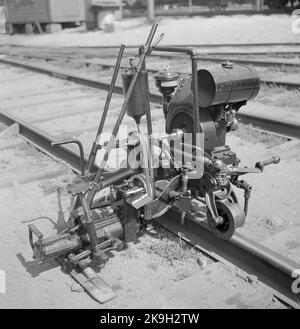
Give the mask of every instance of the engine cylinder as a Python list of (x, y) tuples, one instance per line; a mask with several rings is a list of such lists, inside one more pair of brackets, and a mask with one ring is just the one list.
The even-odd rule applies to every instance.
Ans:
[(208, 107), (213, 105), (233, 103), (243, 101), (247, 101), (256, 97), (260, 88), (260, 80), (259, 75), (253, 67), (244, 65), (232, 65), (231, 63), (225, 62), (221, 67), (213, 68), (208, 70), (204, 69), (198, 70), (198, 87), (199, 105), (202, 107)]

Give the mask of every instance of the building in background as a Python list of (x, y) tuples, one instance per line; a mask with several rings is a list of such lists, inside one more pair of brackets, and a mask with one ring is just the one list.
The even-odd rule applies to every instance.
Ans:
[(5, 0), (6, 16), (6, 25), (8, 33), (16, 33), (21, 32), (32, 33), (35, 28), (40, 32), (59, 32), (63, 27), (70, 26), (75, 26), (85, 21), (85, 5), (84, 0), (9, 0)]
[(113, 29), (114, 23), (116, 19), (120, 19), (122, 16), (122, 0), (85, 0), (86, 12), (86, 23), (87, 29), (98, 29), (109, 30)]
[(0, 6), (2, 1), (5, 5), (7, 17), (6, 18), (6, 28), (8, 33), (33, 33), (35, 29), (39, 32), (49, 32), (51, 33), (60, 31), (63, 27), (73, 27), (86, 22), (87, 29), (104, 29), (108, 26), (112, 26), (116, 18), (120, 18), (120, 13), (122, 10), (122, 0), (0, 0)]
[[(0, 6), (5, 4), (6, 18), (6, 29), (7, 33), (32, 33), (36, 31), (40, 33), (47, 32), (57, 32), (66, 27), (73, 27), (85, 23), (88, 30), (95, 29), (101, 29), (107, 31), (114, 31), (114, 24), (115, 20), (124, 17), (148, 16), (148, 20), (153, 21), (156, 16), (206, 15), (229, 14), (241, 13), (248, 14), (260, 12), (290, 12), (295, 8), (300, 6), (300, 0), (192, 0), (0, 0)], [(0, 32), (3, 32), (3, 8), (0, 14)]]

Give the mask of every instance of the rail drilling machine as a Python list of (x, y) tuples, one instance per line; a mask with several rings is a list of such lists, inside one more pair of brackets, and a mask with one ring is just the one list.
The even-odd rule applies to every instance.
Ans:
[[(70, 214), (67, 228), (55, 236), (45, 238), (34, 224), (29, 225), (29, 239), (35, 258), (40, 262), (46, 262), (52, 259), (57, 259), (66, 271), (72, 275), (95, 299), (102, 303), (111, 299), (116, 295), (105, 281), (101, 279), (93, 269), (104, 265), (108, 260), (107, 252), (111, 250), (121, 250), (129, 242), (136, 241), (137, 238), (155, 218), (157, 222), (164, 216), (176, 211), (181, 225), (185, 226), (192, 216), (197, 225), (204, 224), (216, 236), (221, 239), (230, 239), (237, 228), (244, 224), (252, 187), (239, 177), (249, 173), (261, 173), (266, 165), (279, 162), (279, 158), (275, 157), (263, 162), (259, 162), (253, 167), (239, 167), (240, 161), (236, 155), (226, 144), (226, 134), (236, 129), (238, 124), (236, 112), (259, 93), (260, 79), (258, 74), (252, 67), (225, 62), (220, 66), (212, 69), (198, 68), (197, 50), (193, 48), (169, 47), (157, 46), (163, 35), (151, 45), (158, 25), (154, 23), (146, 43), (139, 50), (139, 60), (137, 66), (130, 60), (130, 67), (123, 72), (122, 77), (125, 98), (110, 138), (104, 143), (99, 142), (102, 134), (125, 46), (121, 46), (99, 127), (87, 162), (85, 163), (83, 148), (79, 140), (68, 140), (54, 143), (54, 147), (64, 144), (75, 143), (80, 147), (81, 171), (77, 180), (69, 187), (69, 191), (75, 199), (74, 206)], [(154, 52), (180, 53), (190, 57), (192, 75), (182, 77), (165, 67), (155, 75), (155, 83), (162, 95), (163, 112), (165, 119), (165, 132), (157, 135), (153, 133), (150, 105), (148, 75), (145, 59)], [(112, 172), (105, 169), (112, 149), (125, 148), (127, 156), (125, 166)], [(131, 132), (123, 139), (117, 138), (119, 127), (126, 113), (135, 120), (137, 129)], [(244, 190), (244, 204), (242, 208), (232, 186)], [(147, 133), (141, 133), (140, 120), (144, 115), (147, 122)], [(99, 151), (105, 153), (96, 167), (95, 160)]]

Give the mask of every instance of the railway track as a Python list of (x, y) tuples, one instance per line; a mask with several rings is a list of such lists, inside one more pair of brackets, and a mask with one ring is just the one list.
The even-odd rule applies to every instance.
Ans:
[[(286, 82), (288, 81), (272, 80), (262, 79), (262, 83), (268, 86), (273, 87), (281, 87), (285, 88), (289, 90), (300, 90), (300, 83)], [(112, 69), (114, 66), (113, 64), (105, 63), (105, 61), (94, 59), (84, 59), (64, 58), (64, 60), (86, 65), (98, 65), (104, 68)], [(57, 58), (49, 56), (25, 55), (25, 57), (30, 58), (36, 58), (45, 59), (46, 61), (50, 61), (57, 60)], [(205, 56), (204, 62), (206, 60), (210, 62), (215, 62), (220, 63), (224, 61), (230, 59), (222, 58), (215, 58), (211, 60)], [(250, 63), (246, 60), (233, 60), (234, 62), (239, 63)], [(156, 69), (148, 69), (149, 72), (155, 74), (160, 69), (158, 68)], [(183, 75), (187, 75), (189, 73), (180, 71), (176, 72)], [(201, 61), (203, 57), (200, 56), (199, 58)], [(125, 66), (121, 66), (121, 68), (125, 68)], [(171, 59), (173, 57), (167, 56)], [(161, 57), (165, 57), (162, 54)], [(157, 56), (158, 57), (161, 55)]]
[(290, 68), (299, 68), (300, 66), (300, 62), (295, 62), (292, 60), (287, 61), (283, 61), (280, 59), (268, 59), (270, 60), (262, 59), (245, 59), (233, 57), (224, 56), (224, 54), (220, 54), (223, 56), (215, 56), (217, 55), (209, 56), (207, 55), (203, 56), (199, 55), (199, 60), (203, 61), (216, 62), (221, 62), (225, 60), (233, 61), (233, 62), (241, 64), (250, 64), (256, 66), (270, 67), (277, 66), (285, 67)]
[[(249, 57), (249, 55), (280, 56), (284, 56), (297, 57), (300, 53), (300, 43), (275, 43), (257, 44), (253, 43), (253, 44), (195, 44), (188, 45), (182, 44), (176, 45), (176, 47), (192, 47), (198, 49), (200, 55), (223, 56), (228, 56), (245, 55)], [(117, 51), (120, 46), (80, 46), (76, 49), (82, 52), (82, 53), (94, 50), (95, 51)], [(137, 51), (140, 45), (130, 45), (126, 48), (131, 51)], [(164, 47), (172, 47), (172, 45), (164, 45)], [(64, 51), (68, 51), (67, 46)], [(43, 51), (43, 48), (38, 48), (42, 51)], [(267, 60), (266, 61), (266, 65), (268, 65)], [(275, 64), (270, 63), (271, 66)], [(283, 66), (284, 64), (287, 62), (283, 62)]]
[[(299, 307), (300, 303), (300, 298), (299, 294), (294, 294), (291, 289), (294, 280), (293, 275), (300, 265), (293, 261), (288, 259), (273, 251), (238, 233), (229, 241), (217, 240), (210, 232), (203, 218), (189, 216), (189, 224), (184, 228), (179, 225), (179, 216), (170, 214), (172, 220), (168, 217), (162, 218), (158, 224), (180, 237), (200, 250), (211, 256), (214, 259), (230, 266), (236, 266), (250, 275), (257, 277), (259, 281), (269, 287), (275, 296), (289, 305), (293, 307)], [(56, 138), (18, 118), (6, 112), (1, 111), (0, 116), (0, 120), (7, 125), (18, 124), (20, 135), (29, 142), (33, 144), (43, 152), (67, 162), (75, 170), (79, 170), (79, 157), (76, 151), (70, 147), (62, 146), (54, 149), (51, 144)], [(44, 73), (57, 78), (70, 81), (98, 89), (107, 90), (108, 85), (98, 81), (85, 77), (75, 75), (57, 68), (49, 70), (42, 66), (36, 66), (14, 61), (8, 62), (2, 59), (1, 62), (28, 69), (35, 72)], [(161, 97), (155, 94), (151, 96), (151, 101), (156, 102), (161, 102)], [(120, 94), (123, 93), (118, 87), (115, 91)], [(299, 132), (299, 127), (295, 130)]]
[[(249, 51), (245, 45), (239, 47), (246, 47), (246, 50), (234, 51), (229, 49), (233, 46), (228, 45), (226, 49), (222, 51), (211, 51), (205, 48), (207, 45), (192, 45), (189, 47), (193, 47), (199, 50), (199, 60), (204, 61), (218, 62), (226, 60), (231, 60), (240, 63), (246, 63), (258, 66), (284, 66), (292, 68), (296, 68), (300, 66), (300, 62), (289, 58), (283, 60), (278, 58), (260, 58), (262, 59), (249, 58), (249, 55), (257, 55), (272, 56), (279, 55), (287, 57), (287, 55), (296, 56), (300, 54), (300, 44), (298, 50), (272, 50), (272, 49), (261, 51)], [(1, 53), (7, 53), (23, 51), (30, 53), (35, 52), (49, 54), (62, 53), (66, 55), (74, 54), (74, 51), (82, 55), (94, 52), (98, 52), (94, 55), (100, 56), (98, 55), (104, 52), (104, 56), (108, 51), (108, 57), (110, 51), (115, 55), (119, 47), (119, 46), (103, 46), (95, 47), (91, 46), (81, 47), (68, 47), (58, 48), (18, 46), (5, 48), (3, 45)], [(126, 46), (126, 51), (137, 55), (139, 46)], [(160, 54), (156, 56), (176, 57), (177, 56), (181, 57), (183, 56), (172, 54)], [(231, 56), (246, 55), (246, 59), (234, 57)], [(223, 45), (215, 45), (218, 47), (226, 47)], [(178, 45), (178, 47), (186, 47), (183, 45)], [(268, 49), (269, 45), (265, 47)], [(251, 47), (255, 47), (255, 45)]]
[[(170, 213), (156, 221), (158, 225), (174, 234), (204, 253), (208, 255), (216, 261), (221, 262), (228, 266), (233, 266), (237, 267), (252, 277), (256, 277), (258, 281), (267, 286), (277, 298), (293, 308), (300, 308), (300, 294), (294, 294), (291, 288), (294, 281), (294, 275), (300, 267), (297, 263), (273, 251), (238, 233), (236, 233), (232, 239), (228, 241), (221, 240), (215, 237), (211, 232), (203, 217), (197, 217), (189, 216), (186, 227), (181, 227), (180, 222), (179, 215), (174, 208), (174, 213)], [(35, 146), (41, 151), (45, 153), (67, 162), (75, 171), (79, 172), (80, 168), (79, 163), (79, 154), (70, 147), (60, 146), (54, 149), (50, 144), (56, 140), (44, 132), (21, 120), (9, 114), (2, 111), (0, 114), (0, 121), (9, 126), (15, 124), (19, 126), (19, 134), (27, 141)]]
[[(76, 53), (78, 53), (78, 49), (93, 50), (98, 52), (92, 53), (87, 52), (82, 54), (74, 55), (75, 48), (60, 48), (59, 51), (54, 48), (41, 48), (17, 47), (18, 52), (4, 51), (1, 53), (10, 56), (18, 55), (24, 58), (38, 59), (48, 61), (53, 61), (57, 60), (64, 61), (70, 61), (87, 65), (94, 64), (108, 68), (113, 66), (113, 64), (103, 63), (103, 60), (100, 60), (90, 57), (99, 56), (99, 51), (102, 58), (110, 58), (116, 55), (117, 48), (111, 47), (106, 47), (76, 48)], [(288, 59), (284, 61), (281, 59), (258, 59), (240, 58), (229, 56), (229, 53), (209, 54), (203, 54), (199, 53), (198, 57), (200, 62), (213, 62), (220, 63), (226, 60), (229, 60), (241, 64), (250, 64), (255, 66), (270, 67), (277, 67), (281, 68), (285, 67), (291, 70), (300, 68), (300, 62), (294, 62), (294, 60)], [(280, 87), (292, 90), (300, 90), (300, 83), (277, 79), (262, 79), (262, 83), (271, 87)], [(172, 59), (182, 59), (182, 55), (178, 54), (162, 53), (158, 54), (152, 54), (153, 57)], [(136, 56), (138, 48), (134, 48), (129, 46), (127, 50), (127, 55)], [(153, 73), (157, 70), (148, 70)], [(184, 72), (178, 72), (180, 73), (187, 74)]]
[[(196, 48), (202, 51), (209, 51), (211, 54), (216, 52), (221, 53), (225, 50), (229, 49), (232, 53), (236, 53), (239, 51), (243, 51), (243, 53), (251, 54), (260, 53), (296, 53), (300, 51), (300, 42), (291, 42), (289, 43), (236, 43), (221, 44), (223, 43), (215, 44), (199, 44), (201, 43), (193, 44), (187, 44), (165, 45), (163, 46), (170, 47), (174, 46), (179, 47), (191, 47)], [(93, 49), (117, 49), (120, 47), (117, 45), (115, 46), (81, 46), (78, 48), (84, 49), (88, 48)], [(132, 49), (138, 49), (139, 45), (128, 45), (127, 48)], [(283, 47), (287, 49), (282, 50)], [(254, 51), (250, 50), (254, 48)]]
[[(49, 66), (32, 64), (21, 61), (5, 58), (0, 58), (0, 62), (19, 67), (36, 72), (45, 74), (64, 80), (70, 81), (87, 86), (108, 91), (109, 84), (83, 75), (79, 75), (73, 72)], [(239, 113), (238, 117), (241, 123), (250, 124), (262, 130), (288, 138), (300, 138), (300, 124), (282, 120), (276, 120), (272, 118), (242, 113)], [(150, 101), (153, 103), (161, 104), (161, 95), (154, 93), (150, 93)], [(123, 96), (123, 88), (116, 85), (114, 91), (114, 92)], [(111, 66), (106, 64), (105, 64), (102, 66)]]
[[(278, 49), (274, 47), (280, 47), (282, 51), (282, 47), (289, 47), (298, 49), (300, 46), (300, 42), (268, 42), (264, 43), (217, 43), (213, 44), (209, 43), (205, 44), (201, 43), (190, 44), (165, 44), (165, 46), (170, 47), (174, 46), (181, 47), (191, 47), (203, 49), (211, 48), (215, 49), (216, 48), (233, 48), (237, 49), (242, 48), (247, 49), (255, 47), (256, 48), (263, 48), (261, 49), (267, 48), (273, 51)], [(96, 45), (96, 46), (91, 45), (89, 46), (79, 46), (79, 48), (93, 48), (114, 49), (118, 49), (120, 45), (116, 45), (100, 46)], [(23, 48), (25, 45), (12, 44), (10, 45), (0, 45), (5, 46), (13, 48)], [(141, 45), (137, 44), (129, 44), (125, 47), (130, 48), (134, 48), (136, 49)], [(35, 48), (35, 46), (25, 46), (28, 48)], [(68, 46), (64, 48), (73, 48), (73, 46)]]

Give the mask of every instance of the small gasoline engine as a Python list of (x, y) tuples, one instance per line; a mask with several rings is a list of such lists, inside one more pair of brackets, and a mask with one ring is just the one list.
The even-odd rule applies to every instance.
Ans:
[[(248, 209), (248, 205), (252, 187), (244, 180), (240, 180), (240, 176), (249, 173), (261, 173), (266, 165), (279, 162), (278, 156), (263, 162), (259, 162), (252, 168), (248, 167), (244, 168), (239, 167), (240, 160), (226, 143), (226, 134), (236, 129), (238, 124), (236, 116), (239, 109), (258, 94), (260, 87), (260, 77), (253, 67), (225, 62), (220, 66), (210, 69), (197, 67), (197, 52), (195, 48), (159, 47), (157, 42), (150, 46), (158, 25), (154, 24), (145, 45), (140, 48), (138, 64), (135, 66), (131, 58), (129, 68), (123, 72), (122, 77), (125, 98), (110, 139), (104, 143), (99, 143), (108, 111), (125, 46), (121, 46), (107, 99), (97, 134), (86, 167), (82, 147), (78, 140), (70, 140), (58, 142), (54, 146), (75, 142), (79, 146), (81, 157), (81, 172), (78, 179), (69, 187), (69, 191), (75, 198), (74, 207), (70, 214), (68, 226), (64, 231), (53, 237), (44, 238), (42, 233), (33, 225), (29, 225), (29, 237), (35, 258), (42, 262), (55, 258), (62, 264), (64, 268), (98, 300), (104, 302), (114, 297), (107, 284), (100, 283), (90, 265), (104, 265), (108, 260), (107, 251), (112, 250), (121, 250), (128, 242), (135, 241), (153, 219), (159, 220), (162, 216), (167, 216), (171, 208), (177, 210), (181, 225), (185, 225), (191, 213), (195, 217), (201, 206), (206, 205), (206, 222), (210, 230), (220, 239), (230, 239), (237, 228), (244, 224)], [(154, 52), (186, 54), (190, 58), (192, 71), (190, 76), (180, 76), (165, 67), (155, 75), (155, 83), (162, 95), (163, 112), (165, 119), (165, 132), (156, 136), (152, 130), (152, 124), (148, 76), (145, 59)], [(126, 166), (114, 171), (105, 170), (107, 162), (113, 148), (124, 148), (128, 154)], [(119, 127), (126, 113), (135, 120), (138, 127), (123, 140), (117, 138)], [(239, 205), (233, 186), (244, 191), (244, 206)], [(145, 115), (147, 122), (147, 134), (141, 132), (140, 121)], [(100, 164), (94, 165), (98, 151), (105, 151)], [(81, 270), (87, 280), (80, 279), (78, 275)], [(94, 294), (95, 287), (101, 291), (100, 295)], [(90, 282), (94, 282), (93, 289)]]

